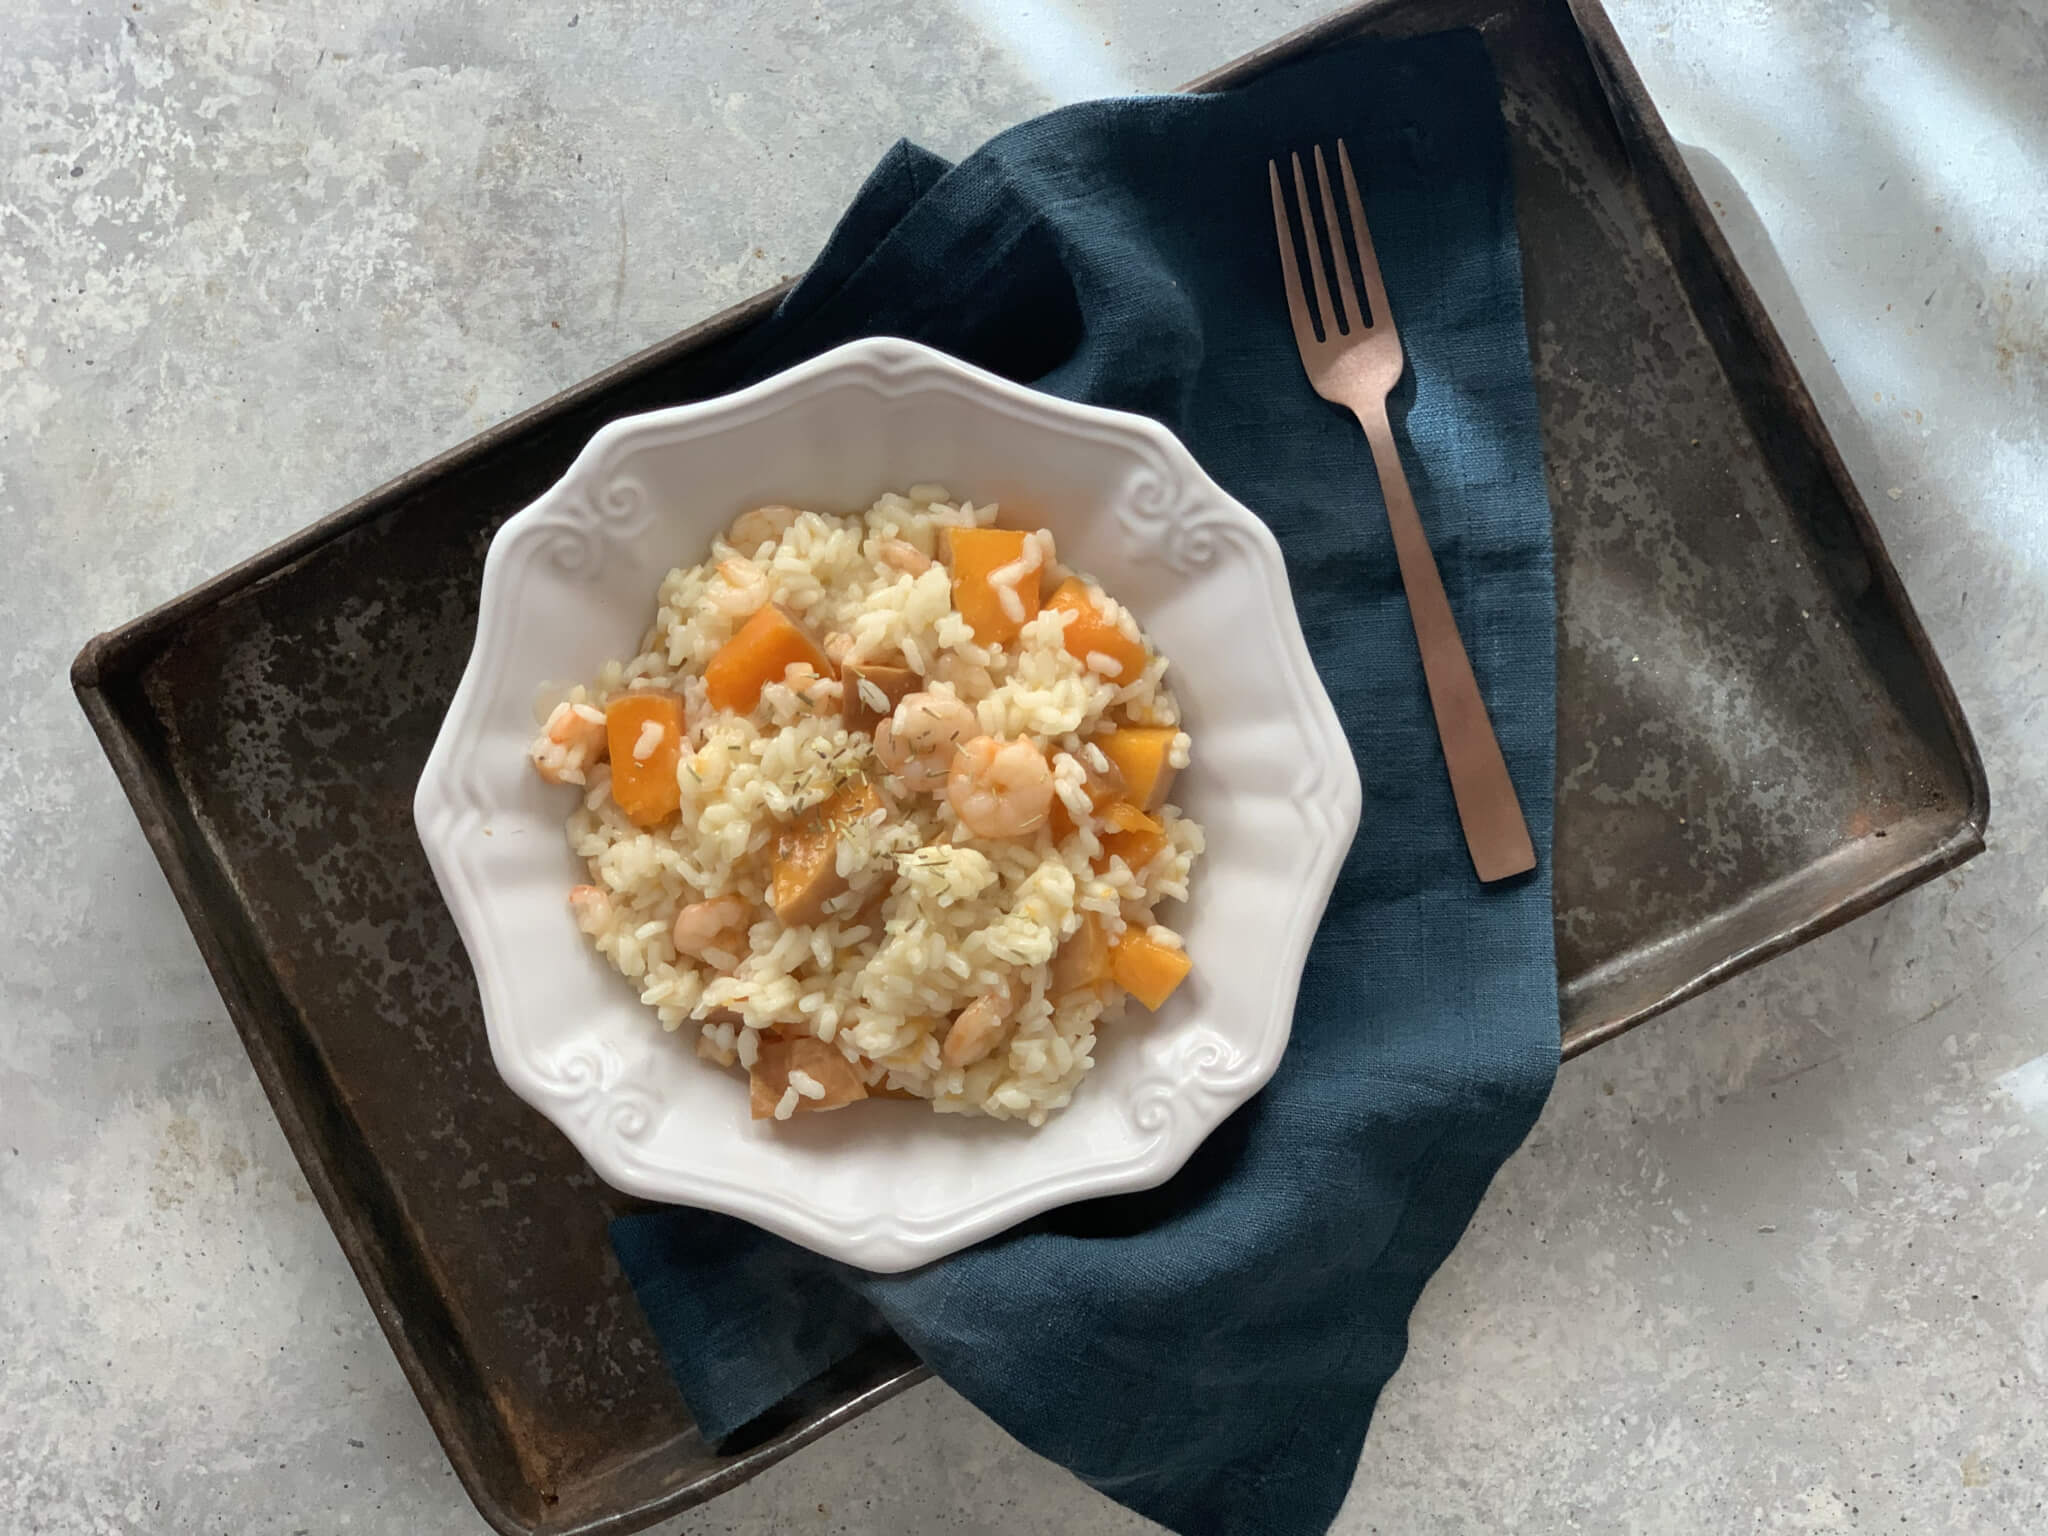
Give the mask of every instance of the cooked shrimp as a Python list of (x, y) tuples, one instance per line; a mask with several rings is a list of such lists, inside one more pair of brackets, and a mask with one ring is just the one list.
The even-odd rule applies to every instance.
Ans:
[(599, 886), (584, 884), (571, 888), (568, 899), (580, 930), (587, 935), (594, 937), (602, 933), (610, 924), (613, 913), (612, 903), (607, 892)]
[(947, 1066), (959, 1068), (970, 1066), (988, 1056), (999, 1042), (1007, 1026), (1012, 1006), (1011, 997), (1006, 991), (985, 993), (965, 1007), (954, 1020), (942, 1043), (941, 1059)]
[(727, 895), (686, 905), (678, 911), (672, 931), (673, 944), (679, 953), (701, 959), (710, 957), (714, 952), (735, 962), (749, 950), (748, 934), (752, 913), (748, 904), (738, 896)]
[(576, 705), (563, 702), (551, 712), (546, 728), (547, 739), (560, 745), (573, 747), (582, 746), (593, 752), (601, 752), (605, 739), (605, 720), (602, 712), (591, 705)]
[(980, 728), (974, 709), (954, 697), (930, 692), (915, 692), (903, 697), (890, 717), (876, 725), (874, 736), (876, 755), (886, 770), (900, 777), (913, 792), (936, 792), (947, 786), (956, 750)]
[(882, 563), (896, 570), (914, 576), (920, 575), (932, 567), (933, 561), (913, 544), (901, 539), (891, 537), (880, 540), (876, 547), (877, 556)]
[(736, 548), (750, 552), (758, 550), (761, 545), (779, 540), (800, 516), (799, 509), (781, 504), (767, 504), (740, 514), (726, 533), (727, 541)]
[(604, 760), (607, 754), (607, 730), (604, 714), (592, 706), (566, 703), (556, 704), (530, 754), (541, 777), (549, 783), (581, 784), (585, 782), (583, 770)]
[(749, 616), (767, 604), (771, 595), (767, 573), (751, 559), (735, 557), (719, 562), (717, 572), (724, 582), (723, 588), (714, 588), (708, 595), (708, 602), (720, 612), (731, 617), (740, 618)]
[(1045, 824), (1054, 792), (1053, 772), (1043, 753), (1028, 740), (1005, 741), (991, 736), (980, 736), (963, 744), (952, 762), (946, 788), (947, 796), (964, 827), (974, 836), (994, 839), (1026, 836)]
[(841, 631), (833, 631), (825, 636), (821, 643), (821, 647), (826, 657), (836, 667), (844, 665), (854, 649), (855, 641), (851, 634)]

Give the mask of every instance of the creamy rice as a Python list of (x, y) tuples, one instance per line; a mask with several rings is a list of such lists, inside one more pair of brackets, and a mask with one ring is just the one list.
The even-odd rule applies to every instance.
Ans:
[[(783, 1120), (809, 1106), (832, 1108), (827, 1068), (869, 1093), (918, 1097), (940, 1110), (1040, 1123), (1068, 1100), (1092, 1064), (1098, 1029), (1125, 1017), (1125, 987), (1100, 974), (1083, 986), (1055, 985), (1062, 944), (1099, 935), (1121, 967), (1140, 941), (1177, 956), (1182, 942), (1155, 909), (1185, 896), (1203, 832), (1169, 803), (1154, 804), (1158, 851), (1137, 870), (1103, 845), (1115, 833), (1090, 796), (1117, 774), (1103, 747), (1119, 729), (1165, 744), (1168, 767), (1185, 767), (1190, 746), (1156, 652), (1126, 682), (1116, 653), (1069, 654), (1064, 611), (1027, 612), (1033, 575), (1041, 598), (1067, 577), (1048, 532), (1026, 533), (1020, 555), (988, 573), (991, 600), (1020, 632), (1010, 645), (983, 645), (955, 603), (948, 531), (994, 526), (997, 508), (952, 502), (940, 487), (918, 486), (851, 517), (767, 507), (742, 515), (703, 562), (668, 573), (639, 652), (553, 701), (531, 754), (544, 776), (582, 791), (566, 829), (590, 881), (570, 897), (576, 922), (669, 1030), (692, 1033), (697, 1054), (755, 1077), (755, 1113)], [(941, 790), (915, 788), (878, 755), (875, 731), (848, 728), (847, 713), (891, 703), (844, 672), (875, 665), (908, 669), (914, 697), (959, 700), (987, 738), (1028, 743), (1045, 767), (1053, 809), (1011, 836), (979, 835), (954, 800), (968, 754), (950, 746), (952, 780)], [(825, 666), (794, 665), (763, 685), (750, 713), (714, 708), (705, 669), (750, 619), (772, 603), (823, 647)], [(642, 722), (608, 757), (602, 734), (608, 708), (643, 691), (681, 700), (674, 811), (652, 825), (637, 825), (613, 796), (613, 759), (629, 751), (637, 773), (662, 762), (664, 726)], [(797, 831), (825, 826), (830, 847), (815, 920), (785, 923), (772, 907), (777, 868)], [(1143, 643), (1133, 616), (1090, 587), (1111, 643)], [(948, 1056), (972, 1056), (967, 1031), (1000, 1014), (985, 1055), (951, 1065)], [(789, 1043), (808, 1036), (836, 1051), (790, 1064)], [(889, 716), (901, 744), (914, 723), (907, 703)], [(875, 798), (848, 802), (865, 783)]]

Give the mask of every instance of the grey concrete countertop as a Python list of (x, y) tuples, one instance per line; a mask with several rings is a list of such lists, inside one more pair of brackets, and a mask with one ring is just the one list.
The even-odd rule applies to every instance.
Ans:
[[(287, 1150), (163, 881), (66, 687), (78, 645), (443, 447), (806, 263), (869, 163), (901, 132), (950, 154), (1061, 99), (1177, 83), (1319, 13), (1325, 0), (505, 0), (0, 0), (0, 1071), (0, 1530), (23, 1533), (480, 1531)], [(1995, 786), (1992, 849), (1969, 867), (1577, 1061), (1414, 1317), (1412, 1353), (1385, 1396), (1339, 1531), (2039, 1531), (2048, 1528), (2048, 843), (2048, 15), (2039, 1), (1615, 0), (1614, 17), (1820, 398), (1976, 726)], [(922, 1386), (671, 1528), (692, 1533), (1134, 1532), (1155, 1529), (1023, 1451), (941, 1385)]]

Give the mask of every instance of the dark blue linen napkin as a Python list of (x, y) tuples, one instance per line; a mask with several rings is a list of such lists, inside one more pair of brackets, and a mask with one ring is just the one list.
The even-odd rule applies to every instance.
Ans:
[[(1468, 31), (1334, 47), (1223, 95), (1105, 100), (1058, 111), (1005, 133), (955, 168), (905, 143), (883, 158), (811, 273), (745, 347), (745, 371), (758, 375), (864, 333), (909, 336), (1054, 393), (1155, 416), (1279, 536), (1309, 646), (1355, 749), (1366, 789), (1364, 820), (1305, 968), (1291, 1044), (1276, 1077), (1159, 1190), (1069, 1207), (913, 1273), (873, 1277), (821, 1259), (733, 1219), (678, 1208), (619, 1220), (613, 1244), (706, 1437), (721, 1439), (886, 1328), (1018, 1439), (1123, 1503), (1181, 1532), (1291, 1536), (1325, 1530), (1347, 1492), (1377, 1395), (1403, 1356), (1409, 1311), (1549, 1092), (1559, 1043), (1550, 901), (1555, 623), (1550, 519), (1524, 323), (1512, 189), (1497, 85), (1480, 36)], [(1371, 458), (1358, 425), (1310, 391), (1287, 326), (1271, 229), (1267, 157), (1347, 140), (1410, 363), (1393, 409), (1402, 457), (1542, 858), (1535, 875), (1490, 889), (1475, 883), (1448, 787)]]

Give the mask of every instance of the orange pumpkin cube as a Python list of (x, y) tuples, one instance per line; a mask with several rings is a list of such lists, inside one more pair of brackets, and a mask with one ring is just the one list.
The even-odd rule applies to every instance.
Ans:
[(1101, 837), (1104, 865), (1110, 856), (1120, 856), (1134, 874), (1143, 872), (1155, 858), (1168, 849), (1170, 842), (1162, 823), (1128, 803), (1120, 802), (1110, 805), (1103, 814), (1105, 830)]
[[(1056, 589), (1044, 607), (1069, 615), (1063, 633), (1063, 648), (1072, 656), (1116, 685), (1133, 681), (1141, 674), (1148, 658), (1143, 644), (1126, 636), (1097, 605), (1082, 581), (1070, 577)], [(1113, 670), (1105, 670), (1096, 664), (1097, 659), (1115, 664)]]
[[(1093, 813), (1099, 816), (1105, 809), (1123, 796), (1126, 787), (1121, 773), (1112, 761), (1106, 771), (1098, 772), (1083, 756), (1081, 764), (1084, 776), (1083, 789)], [(1062, 842), (1076, 830), (1076, 824), (1064, 801), (1055, 795), (1051, 806), (1050, 819), (1054, 844)]]
[(612, 798), (638, 827), (653, 827), (676, 813), (680, 803), (678, 772), (685, 740), (685, 713), (682, 700), (672, 693), (641, 690), (614, 699), (605, 709)]
[(949, 534), (953, 605), (971, 627), (976, 641), (983, 645), (1011, 645), (1024, 625), (1039, 612), (1040, 569), (1036, 566), (1019, 574), (1014, 583), (1006, 583), (1014, 594), (1014, 605), (1005, 602), (994, 577), (1024, 560), (1028, 535), (1024, 531), (998, 528), (953, 528)]
[(799, 1093), (794, 1112), (825, 1112), (869, 1097), (869, 1091), (859, 1073), (838, 1049), (812, 1036), (766, 1036), (759, 1039), (755, 1062), (749, 1070), (750, 1116), (756, 1120), (771, 1119), (790, 1085), (790, 1072), (803, 1071), (824, 1091), (820, 1097), (814, 1099)]
[(1093, 911), (1083, 912), (1081, 926), (1061, 944), (1053, 959), (1050, 971), (1048, 993), (1056, 1001), (1072, 993), (1111, 980), (1111, 959), (1109, 945), (1100, 919)]
[(778, 918), (788, 925), (816, 924), (823, 915), (824, 904), (845, 890), (849, 882), (837, 872), (837, 842), (845, 828), (885, 807), (879, 792), (864, 774), (842, 785), (829, 799), (780, 834), (773, 857), (769, 901)]
[(1127, 726), (1095, 737), (1095, 743), (1122, 774), (1126, 786), (1124, 798), (1142, 811), (1156, 811), (1166, 801), (1175, 771), (1170, 760), (1172, 744), (1179, 731), (1174, 727)]
[(1110, 947), (1113, 979), (1148, 1009), (1155, 1011), (1166, 1001), (1190, 972), (1193, 964), (1185, 951), (1161, 944), (1137, 929), (1127, 929)]
[(764, 685), (782, 680), (790, 665), (806, 663), (823, 678), (836, 675), (830, 661), (800, 620), (776, 603), (758, 610), (712, 657), (703, 672), (709, 701), (714, 708), (744, 715), (755, 709)]

